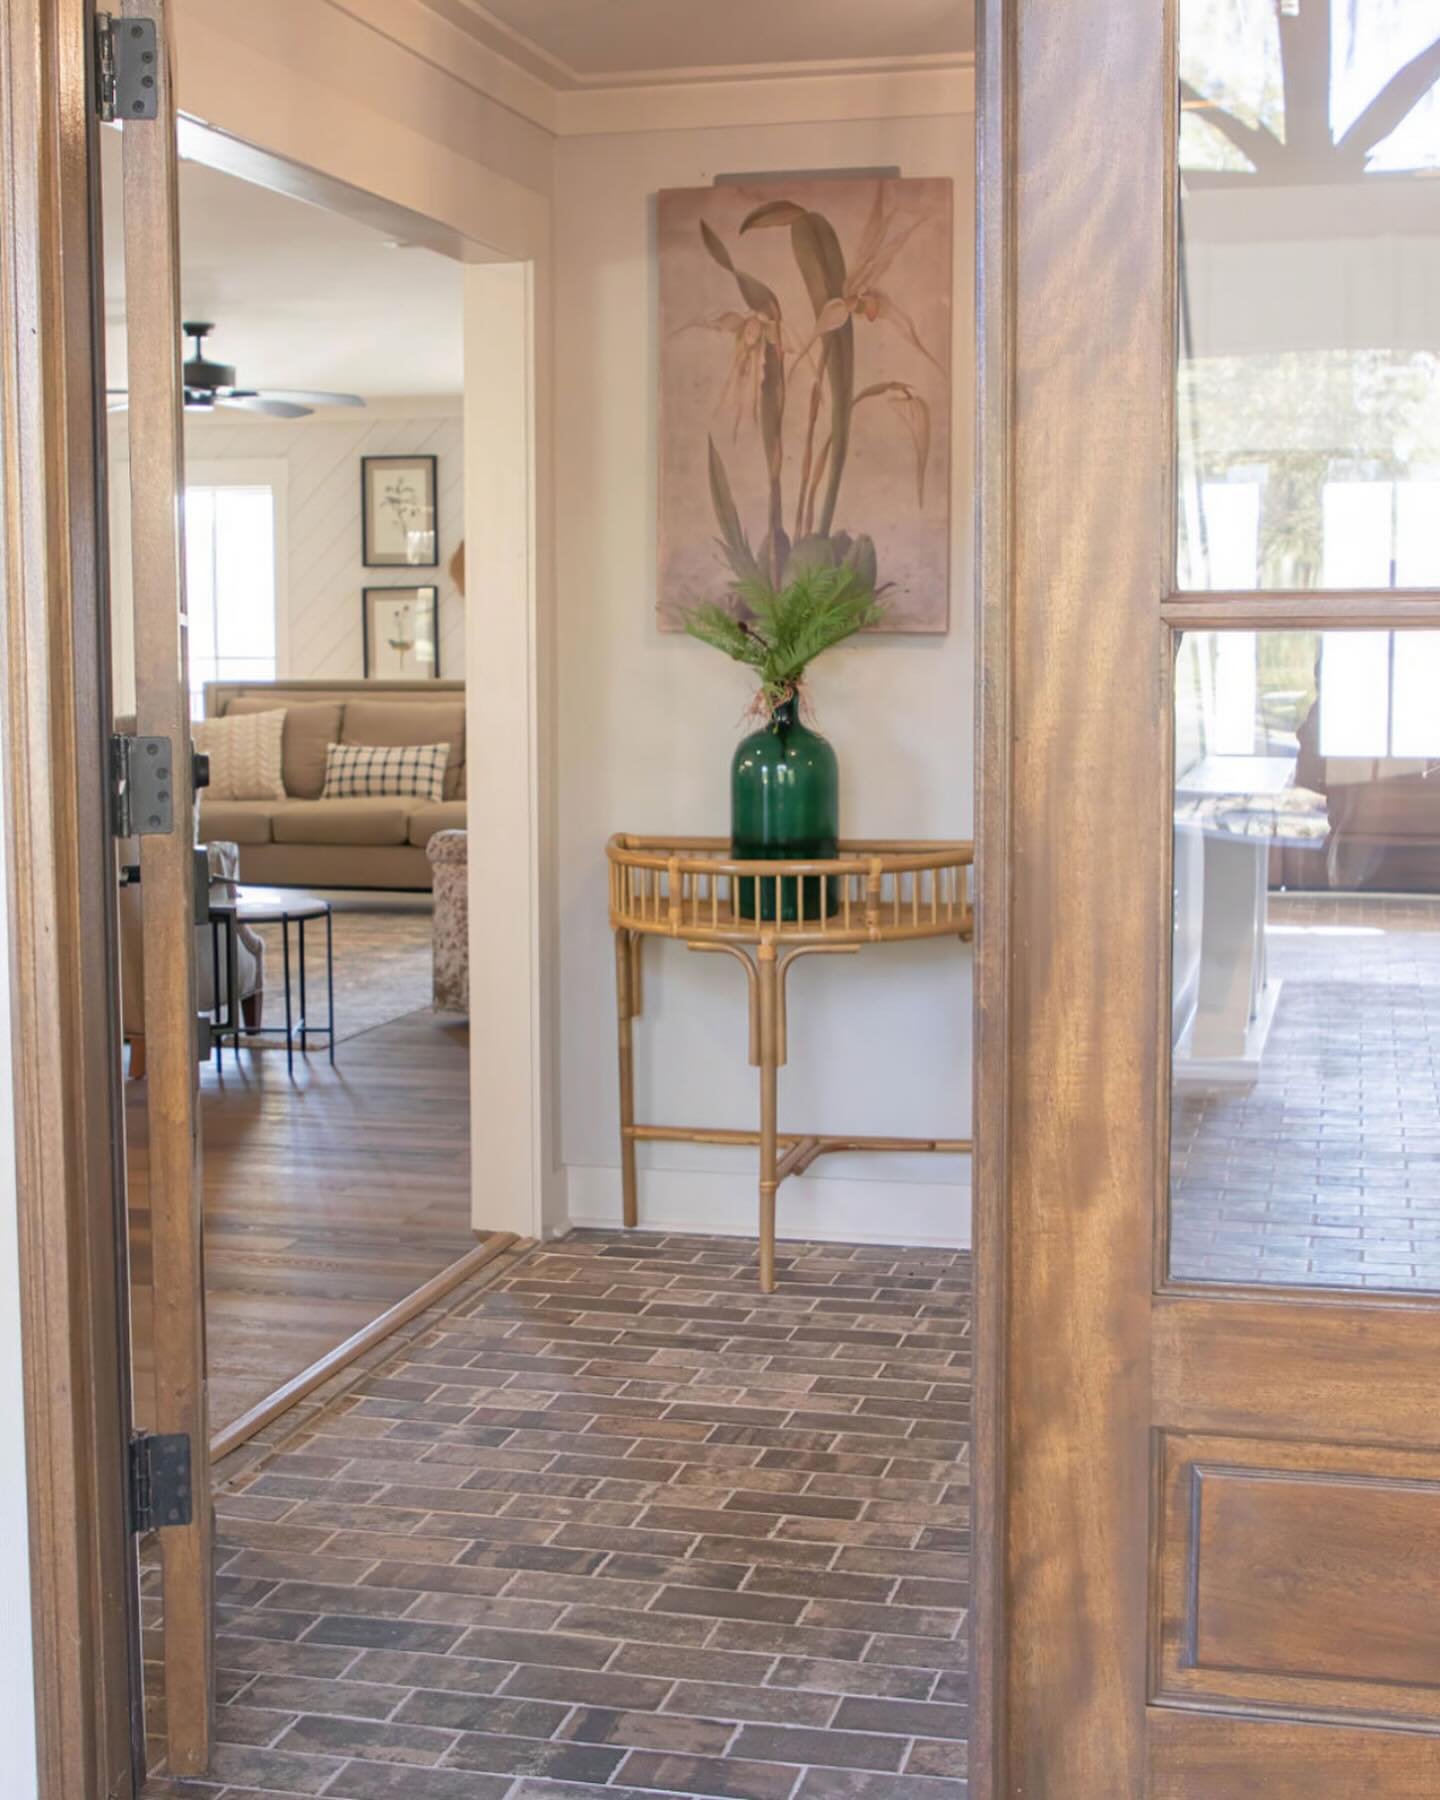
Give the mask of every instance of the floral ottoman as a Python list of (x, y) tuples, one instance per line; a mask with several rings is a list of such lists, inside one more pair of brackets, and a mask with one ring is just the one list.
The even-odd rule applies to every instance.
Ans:
[(430, 838), (426, 853), (432, 867), (433, 913), (433, 1009), (469, 1015), (468, 960), (467, 831), (463, 830), (442, 830)]

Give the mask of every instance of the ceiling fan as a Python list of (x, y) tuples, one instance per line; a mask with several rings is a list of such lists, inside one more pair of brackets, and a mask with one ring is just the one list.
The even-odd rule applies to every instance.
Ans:
[[(365, 399), (351, 394), (282, 389), (250, 390), (236, 386), (236, 367), (207, 359), (204, 340), (214, 327), (209, 322), (187, 322), (182, 326), (183, 334), (193, 340), (193, 355), (183, 364), (184, 404), (186, 412), (208, 412), (218, 407), (247, 411), (277, 418), (298, 418), (307, 416), (317, 407), (364, 407)], [(128, 405), (128, 391), (121, 389), (107, 391), (107, 406), (110, 411), (124, 410)]]

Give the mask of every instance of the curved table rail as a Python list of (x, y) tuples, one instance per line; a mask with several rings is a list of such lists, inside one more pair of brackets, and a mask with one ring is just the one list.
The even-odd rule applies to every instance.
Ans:
[(899, 840), (846, 840), (832, 859), (739, 860), (731, 856), (728, 840), (712, 838), (662, 838), (617, 834), (608, 841), (611, 926), (615, 929), (682, 938), (689, 942), (724, 941), (755, 944), (767, 938), (788, 943), (842, 946), (908, 939), (974, 935), (969, 873), (975, 854), (971, 841), (916, 843)]

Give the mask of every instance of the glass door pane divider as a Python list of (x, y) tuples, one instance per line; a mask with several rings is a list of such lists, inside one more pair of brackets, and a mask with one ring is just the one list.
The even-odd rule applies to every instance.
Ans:
[(1161, 602), (1162, 619), (1169, 625), (1186, 628), (1279, 628), (1294, 626), (1377, 628), (1410, 625), (1440, 624), (1440, 589), (1353, 591), (1278, 591), (1190, 592), (1173, 594)]

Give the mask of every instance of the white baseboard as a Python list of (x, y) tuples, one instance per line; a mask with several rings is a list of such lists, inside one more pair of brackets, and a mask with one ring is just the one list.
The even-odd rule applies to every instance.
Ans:
[[(792, 1239), (968, 1249), (971, 1243), (971, 1196), (968, 1180), (938, 1182), (902, 1179), (806, 1176), (786, 1180), (778, 1194), (778, 1236)], [(639, 1174), (639, 1224), (643, 1229), (753, 1237), (756, 1231), (757, 1196), (753, 1176), (723, 1171), (683, 1169), (642, 1169)], [(619, 1167), (568, 1165), (566, 1171), (569, 1227), (619, 1227), (623, 1221)]]

